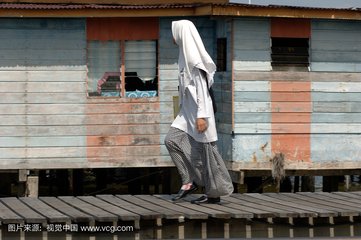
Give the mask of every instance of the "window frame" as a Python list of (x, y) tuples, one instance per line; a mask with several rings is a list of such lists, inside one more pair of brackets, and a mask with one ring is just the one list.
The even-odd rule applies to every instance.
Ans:
[[(309, 71), (310, 63), (310, 50), (311, 28), (311, 19), (295, 18), (281, 18), (271, 18), (270, 27), (270, 41), (271, 65), (273, 71)], [(293, 61), (282, 63), (278, 61), (274, 61), (274, 56), (279, 56), (284, 57), (286, 60), (288, 55), (291, 58), (303, 57), (307, 57), (307, 62), (303, 62), (299, 64)], [(307, 47), (306, 51), (303, 51), (301, 56), (298, 52), (294, 50), (298, 47), (293, 46), (303, 42), (299, 39), (303, 39), (305, 45), (301, 46), (303, 48)], [(279, 45), (275, 47), (274, 41), (272, 41), (277, 39), (277, 41), (281, 41), (289, 39), (290, 43), (289, 45), (279, 46)], [(284, 51), (280, 54), (276, 54), (279, 52), (273, 52), (277, 47), (286, 49), (289, 48), (288, 51)]]
[[(89, 84), (89, 63), (88, 61), (89, 41), (118, 41), (120, 45), (120, 64), (119, 68), (120, 76), (120, 91), (118, 97), (92, 95), (89, 88), (87, 87), (87, 94), (88, 97), (105, 98), (120, 98), (127, 99), (125, 86), (126, 82), (125, 63), (126, 62), (125, 55), (125, 41), (155, 41), (155, 77), (157, 88), (157, 93), (155, 97), (159, 97), (159, 22), (159, 17), (151, 17), (137, 18), (126, 17), (122, 18), (87, 18), (86, 34), (87, 50), (86, 48), (87, 70), (87, 86)], [(135, 97), (138, 99), (149, 98), (147, 97)], [(147, 28), (143, 28), (146, 24)], [(118, 29), (118, 31), (114, 31), (114, 29)]]

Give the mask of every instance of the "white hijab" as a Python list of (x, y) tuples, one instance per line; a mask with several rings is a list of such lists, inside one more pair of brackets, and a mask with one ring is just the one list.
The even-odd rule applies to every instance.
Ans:
[(173, 37), (176, 43), (179, 47), (179, 57), (178, 64), (180, 70), (184, 69), (186, 75), (184, 79), (184, 88), (186, 88), (192, 80), (191, 75), (192, 72), (195, 67), (203, 70), (207, 73), (208, 87), (212, 86), (213, 82), (213, 77), (216, 70), (216, 66), (212, 59), (207, 52), (205, 48), (201, 38), (195, 26), (191, 21), (187, 20), (181, 20), (177, 21), (172, 21), (172, 31)]

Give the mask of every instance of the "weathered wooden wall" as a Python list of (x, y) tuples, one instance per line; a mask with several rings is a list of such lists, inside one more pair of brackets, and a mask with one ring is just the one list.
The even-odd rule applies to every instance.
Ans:
[[(0, 19), (0, 48), (2, 56), (0, 63), (0, 89), (2, 96), (0, 103), (0, 149), (0, 169), (7, 169), (91, 168), (96, 167), (140, 167), (173, 166), (163, 141), (173, 119), (173, 96), (177, 96), (178, 76), (177, 62), (178, 58), (178, 47), (172, 43), (171, 28), (171, 21), (176, 19), (165, 18), (160, 21), (159, 56), (159, 97), (134, 99), (130, 98), (87, 97), (87, 44), (85, 19)], [(193, 19), (200, 31), (207, 48), (212, 56), (214, 55), (214, 22), (205, 18)]]
[(86, 160), (85, 117), (86, 99), (85, 95), (86, 89), (85, 38), (85, 21), (81, 19), (4, 19), (0, 19), (0, 50), (1, 54), (0, 67), (0, 90), (2, 96), (0, 102), (0, 144), (1, 148), (0, 159), (0, 169), (37, 168), (49, 168), (64, 167), (64, 163), (69, 163), (75, 167), (87, 167)]
[(0, 146), (1, 150), (0, 159), (0, 169), (26, 169), (73, 168), (149, 166), (168, 165), (160, 160), (160, 136), (159, 131), (160, 115), (158, 98), (127, 99), (94, 97), (88, 97), (86, 86), (87, 82), (86, 43), (86, 19), (0, 19), (0, 49), (2, 57), (0, 63), (0, 89), (2, 96), (0, 103)]
[(312, 85), (312, 93), (313, 105), (311, 133), (312, 156), (315, 160), (323, 163), (334, 162), (337, 164), (360, 165), (361, 159), (361, 68), (361, 21), (321, 20), (312, 20), (312, 27), (311, 60), (311, 67), (312, 71), (328, 72), (328, 74), (313, 80)]
[[(161, 18), (159, 22), (159, 97), (136, 99), (96, 97), (87, 97), (86, 19), (35, 19), (0, 18), (0, 93), (0, 169), (123, 167), (173, 166), (163, 141), (173, 119), (173, 96), (177, 96), (178, 76), (178, 49), (171, 40), (171, 21), (181, 18)], [(285, 153), (288, 166), (295, 169), (354, 168), (361, 167), (361, 110), (360, 106), (361, 48), (360, 35), (361, 23), (357, 21), (323, 20), (312, 20), (310, 46), (310, 72), (272, 72), (270, 49), (270, 18), (236, 18), (232, 21), (202, 17), (193, 18), (209, 53), (216, 60), (216, 37), (227, 37), (228, 61), (227, 71), (216, 73), (215, 88), (218, 106), (217, 123), (219, 134), (219, 146), (224, 159), (233, 164), (234, 169), (269, 169), (269, 159), (277, 152)]]
[[(232, 40), (232, 22), (224, 19), (217, 19), (216, 23), (215, 34), (216, 38), (226, 38), (227, 57), (226, 55), (227, 62), (226, 71), (217, 71), (214, 78), (215, 82), (213, 87), (217, 106), (216, 120), (218, 135), (218, 140), (217, 144), (224, 160), (231, 160), (232, 152), (232, 134), (231, 136), (232, 129), (233, 111), (232, 104), (233, 98), (231, 68), (232, 70), (232, 56), (231, 52)], [(214, 56), (214, 60), (216, 61), (216, 56)]]
[(267, 72), (271, 70), (270, 57), (270, 33), (269, 20), (265, 18), (240, 18), (233, 21), (233, 78), (234, 100), (233, 104), (234, 112), (234, 123), (233, 128), (234, 134), (233, 143), (232, 160), (238, 162), (253, 163), (266, 162), (271, 152), (271, 133), (260, 132), (266, 128), (270, 129), (271, 122), (269, 80), (264, 78), (259, 79), (255, 78), (257, 73)]
[(285, 153), (289, 168), (300, 169), (349, 169), (361, 167), (359, 104), (360, 100), (360, 69), (361, 55), (358, 47), (361, 43), (359, 37), (361, 22), (355, 21), (313, 20), (311, 24), (312, 31), (310, 41), (310, 72), (278, 72), (272, 71), (270, 55), (270, 24), (267, 18), (258, 19), (241, 18), (234, 20), (234, 60), (234, 119), (233, 160), (237, 168), (260, 169), (269, 169), (269, 159), (277, 152)]

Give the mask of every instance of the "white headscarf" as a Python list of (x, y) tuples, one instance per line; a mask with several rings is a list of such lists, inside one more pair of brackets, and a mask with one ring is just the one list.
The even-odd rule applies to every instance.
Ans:
[(205, 48), (201, 38), (196, 28), (192, 22), (188, 20), (181, 20), (177, 21), (172, 21), (172, 31), (173, 37), (175, 41), (179, 47), (179, 59), (178, 64), (180, 70), (184, 69), (186, 74), (184, 81), (185, 88), (188, 86), (191, 80), (191, 73), (194, 67), (204, 70), (207, 74), (208, 86), (212, 86), (213, 82), (213, 77), (216, 70), (216, 66), (212, 59), (207, 52)]

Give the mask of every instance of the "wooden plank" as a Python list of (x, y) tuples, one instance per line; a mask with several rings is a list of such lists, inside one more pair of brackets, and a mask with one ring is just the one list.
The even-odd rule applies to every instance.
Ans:
[(311, 62), (310, 65), (311, 70), (314, 71), (337, 72), (361, 72), (361, 64), (359, 63), (339, 62)]
[(135, 114), (130, 113), (126, 114), (109, 114), (103, 115), (99, 114), (95, 115), (88, 115), (85, 119), (84, 124), (91, 125), (95, 125), (120, 124), (126, 124), (133, 123), (140, 124), (159, 123), (160, 119), (160, 117), (159, 113), (149, 113)]
[(94, 147), (88, 147), (87, 150), (87, 157), (91, 158), (98, 157), (104, 157), (108, 156), (113, 157), (134, 156), (134, 157), (139, 156), (149, 156), (154, 155), (152, 156), (159, 154), (160, 149), (160, 145), (146, 145), (142, 146), (114, 146), (106, 147), (108, 146), (102, 147), (104, 146)]
[(1, 202), (0, 203), (0, 219), (2, 224), (8, 224), (13, 223), (22, 224), (24, 223), (24, 219), (13, 211), (13, 210), (8, 207)]
[[(221, 211), (227, 213), (229, 213), (232, 218), (252, 218), (254, 217), (253, 213), (243, 210), (245, 209), (240, 209), (235, 205), (231, 203), (227, 203), (222, 200), (222, 198), (221, 197), (221, 202), (218, 204), (205, 204), (204, 207), (215, 210)], [(193, 200), (200, 197), (202, 195), (198, 194), (194, 194), (186, 197), (186, 199)]]
[(80, 199), (76, 197), (68, 196), (60, 196), (59, 199), (79, 210), (80, 210), (94, 217), (95, 220), (101, 222), (114, 222), (118, 221), (118, 217), (115, 215), (95, 206), (83, 201)]
[(172, 202), (164, 200), (161, 196), (157, 195), (150, 196), (148, 195), (137, 195), (136, 197), (149, 202), (157, 205), (162, 206), (168, 209), (172, 209), (178, 212), (179, 212), (183, 213), (186, 218), (191, 219), (207, 219), (209, 215), (201, 212), (177, 205)]
[[(121, 135), (115, 136), (109, 135), (111, 136), (87, 136), (87, 146), (91, 147), (92, 146), (127, 146), (131, 145), (135, 146), (154, 145), (158, 145), (162, 143), (160, 140), (160, 136), (158, 135)], [(1, 136), (0, 138), (0, 143), (1, 141)]]
[(100, 199), (93, 196), (78, 196), (79, 199), (83, 201), (93, 205), (106, 211), (114, 214), (118, 216), (120, 220), (127, 221), (135, 221), (140, 219), (140, 216), (123, 208), (113, 205), (105, 201)]
[(346, 206), (343, 206), (341, 207), (329, 202), (311, 198), (306, 196), (303, 196), (298, 194), (284, 193), (280, 193), (285, 196), (296, 199), (298, 201), (302, 201), (302, 204), (306, 203), (311, 204), (320, 208), (321, 208), (337, 212), (339, 215), (340, 216), (356, 216), (360, 215), (353, 210), (353, 209)]
[[(74, 93), (84, 93), (86, 90), (86, 83), (84, 82), (65, 82), (67, 83), (61, 82), (41, 82), (43, 83), (35, 82), (27, 82), (26, 87), (26, 91), (30, 93), (65, 93), (69, 92)], [(7, 91), (12, 88), (6, 88)], [(41, 84), (41, 88), (40, 89), (39, 84)], [(6, 87), (8, 86), (3, 86)]]
[(66, 203), (55, 197), (39, 197), (40, 200), (57, 210), (70, 217), (73, 222), (78, 222), (76, 223), (82, 222), (93, 223), (94, 221), (94, 217), (88, 214), (83, 212), (72, 206)]
[(345, 93), (341, 92), (312, 92), (312, 100), (316, 102), (346, 102), (350, 101), (355, 102), (360, 102), (361, 100), (361, 98), (360, 93), (354, 92), (349, 92)]
[(116, 197), (117, 196), (109, 195), (98, 195), (97, 198), (99, 198), (105, 201), (114, 205), (128, 210), (141, 216), (141, 219), (157, 219), (162, 217), (162, 214), (137, 205), (135, 205), (126, 201)]
[(35, 211), (40, 213), (46, 217), (48, 221), (48, 222), (55, 223), (70, 223), (70, 217), (67, 216), (50, 206), (44, 203), (44, 202), (37, 198), (25, 197), (21, 197), (20, 200), (21, 201), (27, 205)]
[(13, 197), (9, 197), (5, 198), (0, 199), (2, 203), (3, 203), (17, 214), (20, 216), (22, 216), (27, 223), (39, 223), (45, 225), (47, 222), (47, 218), (42, 215), (38, 213), (22, 202), (17, 198)]
[(337, 207), (338, 206), (341, 208), (346, 208), (354, 211), (360, 215), (361, 215), (361, 210), (360, 206), (361, 200), (360, 203), (354, 203), (343, 200), (338, 199), (334, 199), (332, 196), (332, 194), (323, 192), (323, 194), (314, 193), (308, 192), (300, 192), (296, 194), (298, 194), (306, 196), (323, 201), (325, 201), (329, 203), (331, 203)]
[[(213, 204), (208, 207), (211, 207), (212, 209), (219, 210), (224, 212), (228, 212), (227, 211), (232, 213), (232, 217), (235, 218), (253, 218), (253, 216), (252, 212), (248, 211), (247, 209), (241, 208), (235, 204), (234, 204), (230, 202), (222, 202), (222, 207), (218, 206), (216, 205), (218, 204)], [(193, 197), (200, 197), (200, 195), (198, 195), (194, 194)], [(188, 199), (190, 199), (189, 197)], [(175, 204), (177, 204), (176, 202)], [(225, 207), (227, 208), (224, 208)]]
[[(220, 219), (230, 219), (231, 217), (231, 213), (222, 211), (218, 209), (208, 208), (206, 206), (202, 205), (191, 204), (190, 201), (191, 200), (195, 198), (196, 197), (187, 196), (185, 199), (176, 203), (175, 204), (180, 206), (204, 213), (208, 214), (209, 217), (212, 217)], [(163, 199), (172, 202), (172, 196), (170, 195), (158, 195)]]
[[(361, 135), (357, 134), (338, 134), (336, 138), (334, 134), (321, 134), (317, 135), (315, 134), (311, 136), (312, 146), (312, 158), (314, 162), (319, 162), (328, 163), (332, 162), (334, 163), (342, 161), (345, 165), (347, 162), (356, 164), (356, 163), (360, 162), (360, 158), (358, 157), (360, 153), (361, 141)], [(331, 148), (327, 148), (328, 143), (334, 146)]]
[(128, 202), (142, 207), (159, 213), (162, 214), (163, 217), (167, 219), (177, 219), (184, 218), (184, 214), (181, 212), (176, 211), (172, 209), (166, 208), (157, 204), (151, 203), (153, 202), (146, 201), (142, 199), (137, 197), (137, 195), (134, 196), (130, 195), (116, 195), (116, 197)]
[(298, 134), (307, 133), (310, 131), (309, 129), (311, 126), (311, 131), (313, 134), (322, 133), (322, 134), (333, 133), (331, 134), (337, 133), (344, 134), (349, 133), (353, 134), (357, 133), (361, 133), (361, 123), (334, 123), (330, 124), (326, 123), (315, 123), (311, 125), (302, 123), (281, 123), (272, 125), (268, 123), (236, 123), (234, 127), (234, 133), (255, 134), (270, 134), (274, 132), (282, 134)]
[[(25, 114), (25, 108), (27, 113), (36, 114), (59, 114), (59, 113), (72, 115), (88, 113), (86, 114), (116, 114), (127, 113), (136, 114), (159, 113), (159, 103), (151, 103), (147, 104), (143, 102), (133, 102), (129, 100), (125, 103), (110, 101), (109, 104), (102, 104), (99, 98), (99, 103), (91, 103), (90, 99), (87, 99), (89, 103), (85, 104), (81, 103), (77, 104), (71, 103), (63, 103), (41, 104), (41, 100), (39, 104), (13, 104), (12, 110), (9, 106), (1, 104), (0, 106), (3, 113), (12, 114)], [(36, 102), (36, 98), (31, 101)]]
[(343, 112), (339, 113), (312, 113), (312, 123), (333, 123), (331, 124), (340, 123), (359, 123), (361, 118), (361, 113), (354, 113), (350, 112), (346, 113)]
[(254, 194), (251, 196), (255, 197), (260, 198), (267, 201), (268, 202), (272, 202), (278, 204), (287, 206), (292, 207), (296, 209), (301, 209), (301, 210), (306, 212), (308, 214), (303, 216), (307, 217), (305, 216), (314, 217), (318, 216), (321, 217), (331, 217), (338, 216), (338, 213), (333, 211), (322, 209), (316, 207), (312, 204), (308, 204), (301, 201), (301, 202), (298, 201), (283, 195), (276, 193), (265, 193), (258, 196)]
[(361, 199), (359, 195), (360, 195), (360, 192), (333, 192), (333, 194), (339, 195), (349, 198), (354, 199), (358, 200), (356, 199)]
[(361, 87), (359, 82), (312, 82), (312, 88), (311, 86), (312, 91), (327, 92), (340, 92), (344, 93), (351, 92), (361, 92)]
[[(299, 214), (299, 217), (303, 218), (304, 217), (317, 217), (318, 215), (315, 211), (315, 209), (302, 206), (293, 203), (288, 201), (284, 201), (279, 199), (276, 199), (266, 196), (263, 194), (251, 193), (253, 194), (247, 194), (247, 196), (249, 196), (253, 198), (254, 199), (247, 199), (252, 203), (254, 203), (258, 205), (271, 207), (272, 208), (281, 209), (285, 211), (292, 212)], [(240, 202), (240, 199), (236, 200)]]
[(257, 194), (233, 194), (232, 196), (240, 201), (242, 205), (244, 204), (250, 206), (261, 209), (266, 210), (272, 213), (277, 217), (287, 218), (292, 217), (305, 217), (305, 212), (291, 207), (272, 203), (272, 202), (265, 201), (256, 197), (260, 196)]
[(359, 103), (360, 102), (351, 102), (347, 101), (339, 102), (333, 102), (313, 101), (313, 112), (319, 112), (334, 113), (338, 113), (342, 112), (347, 113), (357, 113), (361, 112), (361, 107)]
[(159, 125), (157, 124), (138, 125), (132, 124), (125, 125), (108, 125), (104, 125), (100, 128), (95, 125), (86, 127), (85, 125), (81, 127), (79, 126), (55, 126), (51, 127), (47, 126), (0, 126), (0, 136), (24, 136), (24, 133), (27, 133), (27, 136), (41, 137), (46, 136), (66, 136), (83, 135), (81, 136), (90, 135), (131, 135), (129, 134), (138, 135), (144, 135), (159, 134)]
[(342, 72), (338, 71), (332, 72), (301, 72), (279, 71), (234, 71), (234, 80), (237, 81), (274, 81), (272, 80), (279, 81), (300, 81), (321, 82), (359, 82), (361, 81), (359, 72)]
[[(224, 205), (230, 206), (230, 207), (243, 210), (249, 212), (253, 214), (255, 218), (265, 218), (272, 217), (270, 218), (276, 217), (276, 214), (271, 212), (272, 211), (268, 211), (268, 209), (261, 208), (254, 206), (257, 204), (249, 204), (245, 203), (234, 197), (222, 197), (222, 199), (226, 202)], [(232, 196), (234, 195), (233, 193)]]
[(62, 136), (54, 137), (56, 136), (40, 137), (30, 137), (24, 138), (23, 136), (20, 136), (16, 137), (0, 137), (0, 145), (3, 147), (26, 147), (24, 146), (31, 147), (54, 147), (58, 146), (59, 147), (82, 146), (86, 146), (84, 136)]
[(47, 158), (43, 159), (35, 158), (30, 160), (27, 158), (15, 158), (1, 159), (0, 164), (0, 169), (41, 169), (41, 168), (46, 169), (67, 168), (71, 167), (72, 168), (87, 168), (91, 166), (91, 164), (88, 164), (88, 159), (84, 157), (82, 158), (66, 158)]
[(355, 198), (351, 196), (351, 197), (338, 194), (337, 193), (337, 192), (330, 193), (322, 192), (315, 192), (316, 195), (327, 197), (329, 198), (341, 200), (345, 202), (345, 204), (352, 203), (353, 205), (355, 204), (359, 206), (360, 206), (361, 202), (361, 198), (357, 197)]

